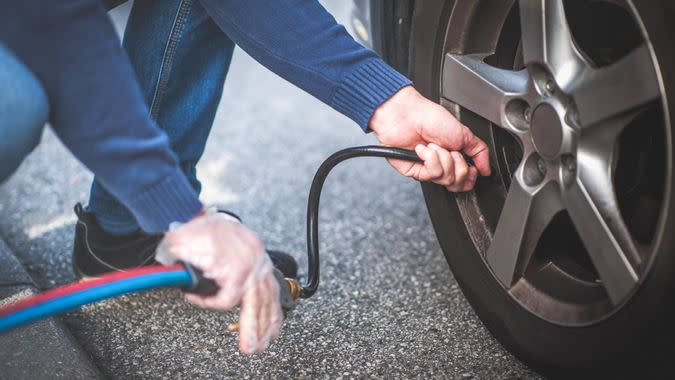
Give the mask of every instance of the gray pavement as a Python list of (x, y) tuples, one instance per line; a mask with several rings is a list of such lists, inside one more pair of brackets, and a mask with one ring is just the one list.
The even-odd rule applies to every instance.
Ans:
[[(433, 232), (418, 184), (398, 176), (382, 159), (363, 159), (343, 164), (331, 174), (324, 189), (320, 219), (322, 258), (322, 283), (316, 296), (300, 304), (284, 325), (280, 338), (264, 353), (247, 358), (236, 351), (236, 337), (224, 329), (237, 315), (199, 310), (183, 301), (179, 292), (166, 290), (122, 297), (92, 305), (63, 317), (72, 332), (106, 374), (114, 378), (373, 378), (539, 378), (501, 346), (482, 325), (466, 301), (445, 262)], [(239, 50), (235, 54), (216, 121), (203, 161), (197, 170), (204, 185), (203, 200), (241, 214), (246, 224), (259, 233), (269, 248), (290, 251), (306, 266), (304, 229), (307, 192), (315, 169), (330, 153), (344, 147), (376, 142), (372, 136), (365, 136), (352, 122), (268, 71)], [(51, 287), (73, 280), (70, 266), (75, 202), (86, 202), (91, 174), (71, 157), (50, 131), (45, 134), (42, 144), (0, 190), (0, 232), (41, 288)], [(350, 1), (325, 1), (340, 21), (345, 22)]]
[[(12, 330), (0, 336), (0, 379), (93, 379), (102, 378), (100, 373), (88, 354), (81, 347), (61, 321), (55, 318), (48, 318), (19, 329)], [(0, 241), (0, 306), (14, 302), (18, 299), (34, 294), (36, 290), (35, 285), (28, 274), (1, 238)]]

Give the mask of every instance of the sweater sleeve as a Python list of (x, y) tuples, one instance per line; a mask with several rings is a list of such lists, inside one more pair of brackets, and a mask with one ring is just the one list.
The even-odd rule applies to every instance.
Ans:
[(56, 134), (73, 154), (95, 173), (105, 187), (132, 211), (140, 226), (147, 232), (163, 232), (172, 221), (184, 222), (196, 215), (202, 207), (197, 195), (179, 168), (166, 136), (150, 119), (131, 67), (100, 0), (23, 0), (4, 4), (0, 25), (0, 40), (7, 46), (29, 67), (42, 83), (50, 101), (50, 122)]
[(200, 0), (212, 18), (229, 37), (254, 58), (273, 71), (353, 120), (362, 128), (367, 131), (368, 122), (376, 108), (401, 88), (411, 84), (409, 80), (386, 64), (372, 51), (357, 43), (316, 0)]

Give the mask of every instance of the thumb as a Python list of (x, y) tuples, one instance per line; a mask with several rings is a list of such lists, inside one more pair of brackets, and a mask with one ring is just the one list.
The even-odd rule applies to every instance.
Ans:
[(442, 176), (443, 174), (443, 167), (441, 163), (439, 153), (435, 150), (428, 147), (422, 144), (418, 144), (415, 148), (415, 151), (419, 157), (423, 160), (423, 163), (416, 163), (414, 167), (415, 171), (413, 177), (420, 181), (432, 181)]
[(489, 149), (486, 143), (474, 134), (464, 125), (464, 142), (462, 152), (472, 158), (475, 166), (480, 174), (484, 176), (489, 176), (491, 173)]

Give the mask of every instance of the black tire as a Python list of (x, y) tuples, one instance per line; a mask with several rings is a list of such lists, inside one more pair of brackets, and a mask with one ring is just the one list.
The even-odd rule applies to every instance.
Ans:
[[(459, 210), (456, 198), (442, 187), (423, 183), (422, 188), (434, 228), (448, 263), (466, 297), (484, 324), (500, 342), (520, 359), (541, 373), (550, 377), (627, 376), (665, 375), (675, 367), (672, 358), (675, 351), (675, 310), (673, 297), (675, 288), (675, 203), (666, 201), (660, 224), (661, 231), (672, 231), (662, 234), (651, 269), (638, 289), (623, 307), (606, 319), (585, 327), (567, 327), (548, 322), (530, 312), (509, 296), (487, 268), (470, 236)], [(409, 74), (420, 91), (429, 98), (439, 102), (440, 70), (444, 46), (444, 35), (455, 1), (425, 0), (415, 2), (411, 32)], [(631, 5), (644, 24), (644, 32), (651, 40), (662, 78), (663, 106), (666, 122), (675, 112), (675, 74), (675, 50), (672, 45), (675, 34), (675, 3), (669, 0), (633, 0)], [(668, 148), (666, 189), (675, 189), (675, 179), (672, 175), (673, 156)], [(489, 2), (469, 1), (484, 4), (475, 7), (477, 12), (489, 10)], [(666, 142), (673, 147), (673, 136), (671, 131), (666, 131)]]

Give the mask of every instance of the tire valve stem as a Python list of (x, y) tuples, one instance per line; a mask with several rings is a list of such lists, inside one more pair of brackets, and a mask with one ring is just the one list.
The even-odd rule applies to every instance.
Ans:
[[(302, 293), (302, 287), (298, 281), (294, 279), (288, 278), (283, 278), (285, 284), (280, 284), (280, 294), (282, 309), (284, 312), (284, 319), (288, 312), (294, 308), (296, 302), (300, 297)], [(229, 324), (227, 328), (227, 332), (238, 332), (240, 327), (240, 322), (234, 322), (236, 323)], [(290, 303), (287, 301), (291, 301)]]

